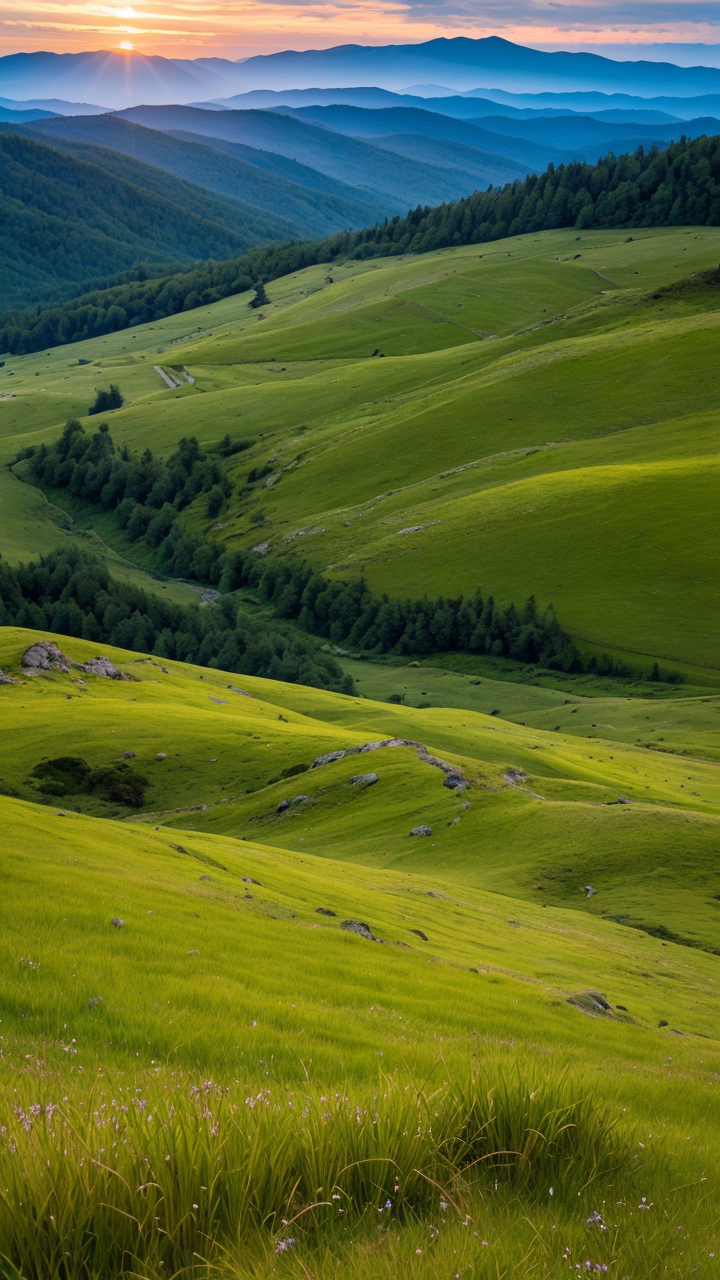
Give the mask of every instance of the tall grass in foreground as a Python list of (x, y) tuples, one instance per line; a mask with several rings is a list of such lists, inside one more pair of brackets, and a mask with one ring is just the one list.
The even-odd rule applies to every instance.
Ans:
[(290, 1251), (285, 1242), (309, 1233), (316, 1242), (371, 1215), (379, 1223), (418, 1223), (430, 1210), (467, 1216), (467, 1198), (502, 1184), (530, 1203), (536, 1190), (552, 1187), (558, 1203), (587, 1187), (630, 1168), (632, 1139), (616, 1129), (609, 1107), (564, 1074), (542, 1077), (477, 1073), (459, 1085), (434, 1089), (388, 1081), (372, 1096), (264, 1091), (248, 1096), (238, 1087), (159, 1074), (144, 1088), (100, 1075), (84, 1094), (49, 1093), (46, 1077), (40, 1090), (30, 1077), (19, 1077), (15, 1090), (5, 1092), (0, 1134), (0, 1251), (26, 1280), (109, 1280), (120, 1275), (232, 1274), (223, 1269), (255, 1249)]

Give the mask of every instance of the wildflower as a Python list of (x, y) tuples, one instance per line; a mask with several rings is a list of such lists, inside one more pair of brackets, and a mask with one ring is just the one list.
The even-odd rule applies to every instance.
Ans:
[(444, 1212), (447, 1208), (447, 1202), (443, 1200), (439, 1200), (439, 1205), (440, 1209)]
[(641, 1199), (641, 1203), (637, 1207), (641, 1210), (649, 1209), (653, 1206), (654, 1202), (647, 1203), (645, 1195)]
[(596, 1225), (603, 1231), (607, 1229), (606, 1225), (602, 1216), (597, 1211), (593, 1211), (592, 1215), (586, 1220), (588, 1224)]
[(333, 1194), (332, 1197), (333, 1200), (340, 1200), (341, 1198), (339, 1194)]
[(422, 1254), (422, 1249), (418, 1248), (417, 1248), (415, 1252), (417, 1256), (423, 1255)]
[(391, 1209), (392, 1207), (392, 1203), (390, 1199), (387, 1199), (385, 1205), (385, 1209)]
[(289, 1237), (278, 1242), (275, 1251), (276, 1255), (282, 1253), (294, 1247), (296, 1243), (296, 1239), (293, 1237)]

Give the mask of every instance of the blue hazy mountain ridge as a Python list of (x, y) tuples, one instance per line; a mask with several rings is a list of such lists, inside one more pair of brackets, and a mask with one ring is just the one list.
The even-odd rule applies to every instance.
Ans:
[(650, 108), (666, 112), (679, 119), (690, 119), (705, 115), (720, 116), (720, 92), (687, 96), (674, 96), (662, 95), (651, 97), (644, 97), (623, 93), (605, 93), (597, 91), (522, 93), (511, 93), (496, 89), (477, 89), (460, 95), (469, 98), (478, 98), (481, 104), (478, 114), (492, 114), (500, 106), (504, 110), (509, 107), (524, 110), (546, 112), (551, 110), (562, 111), (567, 110), (581, 114), (593, 114), (610, 109), (616, 110)]
[[(646, 125), (625, 125), (613, 120), (602, 122), (591, 117), (573, 116), (528, 119), (506, 118), (500, 114), (475, 121), (461, 121), (434, 112), (413, 108), (390, 107), (371, 110), (346, 105), (295, 107), (277, 107), (274, 112), (310, 121), (355, 137), (364, 137), (376, 144), (383, 138), (415, 135), (464, 145), (495, 156), (504, 155), (536, 172), (562, 160), (579, 159), (595, 162), (604, 152), (635, 151), (639, 146), (666, 145), (684, 134), (691, 137), (716, 134), (720, 129), (720, 121), (706, 117), (696, 121)], [(412, 154), (424, 159), (430, 157), (416, 146)]]
[[(360, 227), (385, 216), (388, 210), (382, 203), (369, 200), (360, 192), (336, 181), (326, 180), (320, 195), (320, 175), (307, 170), (309, 181), (302, 182), (272, 171), (257, 151), (246, 148), (246, 155), (221, 154), (192, 134), (185, 139), (138, 125), (113, 115), (75, 117), (55, 117), (31, 126), (32, 135), (107, 167), (107, 148), (178, 177), (220, 197), (274, 215), (281, 209), (283, 219), (293, 227), (293, 236), (316, 238), (350, 227)], [(103, 155), (96, 151), (85, 156), (82, 145), (103, 149)]]
[(329, 49), (279, 52), (235, 62), (220, 58), (174, 59), (106, 51), (60, 54), (45, 52), (11, 54), (0, 59), (0, 87), (5, 96), (21, 100), (37, 97), (97, 101), (110, 108), (141, 103), (191, 102), (256, 89), (281, 89), (351, 85), (373, 85), (396, 90), (418, 82), (436, 82), (466, 92), (483, 83), (511, 93), (599, 91), (648, 97), (658, 95), (682, 97), (719, 93), (720, 71), (711, 67), (680, 67), (672, 63), (616, 61), (590, 53), (548, 52), (532, 49), (492, 36), (477, 40), (458, 36), (409, 45), (379, 46), (346, 45)]
[(382, 200), (389, 213), (401, 213), (418, 204), (439, 204), (469, 194), (466, 184), (450, 169), (442, 169), (410, 159), (398, 160), (397, 156), (366, 142), (279, 112), (251, 111), (220, 112), (180, 106), (156, 107), (141, 106), (118, 113), (120, 117), (152, 128), (238, 142), (263, 150), (276, 152), (359, 189), (367, 196)]
[[(515, 163), (505, 156), (498, 156), (473, 148), (449, 142), (440, 142), (415, 135), (394, 135), (374, 138), (373, 147), (401, 155), (437, 170), (457, 170), (465, 193), (514, 181), (527, 175), (527, 166)], [(240, 144), (206, 136), (203, 140), (205, 145), (232, 155), (248, 154), (258, 158), (252, 161), (270, 172), (286, 173), (289, 178), (313, 190), (333, 192), (353, 190), (325, 174), (275, 153), (258, 151)], [(167, 135), (194, 142), (198, 136), (179, 130), (169, 131)], [(367, 194), (354, 189), (358, 197)]]
[(292, 239), (292, 224), (278, 215), (228, 202), (158, 169), (107, 149), (86, 147), (82, 158), (48, 145), (19, 127), (0, 124), (0, 294), (7, 309), (59, 301), (98, 286), (140, 261), (159, 264), (228, 258), (267, 241)]
[(388, 108), (368, 109), (341, 105), (296, 108), (279, 106), (273, 113), (298, 119), (354, 137), (371, 139), (394, 134), (412, 134), (459, 143), (476, 148), (497, 156), (505, 156), (534, 170), (544, 169), (550, 161), (561, 162), (561, 154), (541, 141), (527, 141), (521, 138), (505, 137), (467, 122), (418, 108)]
[(717, 91), (720, 86), (720, 70), (701, 67), (684, 68), (671, 63), (645, 62), (619, 62), (589, 53), (554, 52), (550, 53), (518, 45), (498, 37), (475, 39), (460, 36), (450, 39), (444, 37), (414, 45), (363, 46), (347, 45), (324, 50), (290, 51), (248, 58), (241, 66), (246, 87), (303, 87), (297, 80), (311, 75), (315, 84), (321, 85), (325, 77), (335, 73), (334, 85), (351, 76), (356, 83), (373, 83), (396, 88), (404, 76), (438, 78), (447, 85), (449, 72), (457, 84), (466, 75), (495, 77), (489, 83), (513, 90), (521, 82), (524, 90), (600, 88), (607, 92), (616, 91), (652, 94), (672, 92), (683, 95)]
[[(398, 106), (416, 107), (461, 119), (475, 120), (485, 114), (492, 115), (497, 113), (498, 105), (495, 101), (456, 94), (450, 96), (427, 98), (370, 87), (357, 86), (346, 88), (287, 90), (254, 90), (228, 98), (188, 104), (208, 109), (272, 109), (279, 106), (295, 107), (340, 104), (370, 108)], [(661, 123), (681, 118), (668, 112), (640, 107), (629, 107), (579, 112), (601, 118), (610, 110), (617, 121), (652, 123)], [(578, 114), (569, 107), (522, 108), (504, 104), (502, 114), (520, 119), (538, 116), (567, 115)], [(604, 100), (608, 95), (597, 95)]]
[(53, 113), (40, 109), (31, 108), (26, 110), (19, 108), (10, 108), (0, 105), (0, 121), (11, 123), (20, 124), (53, 117)]
[(72, 115), (101, 114), (106, 109), (93, 104), (72, 102), (61, 99), (32, 99), (21, 101), (0, 97), (0, 106), (13, 110), (39, 110), (50, 115)]

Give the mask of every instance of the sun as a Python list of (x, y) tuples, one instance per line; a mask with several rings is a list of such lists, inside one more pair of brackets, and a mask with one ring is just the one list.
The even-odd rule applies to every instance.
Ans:
[(134, 46), (131, 42), (127, 41), (122, 41), (119, 46), (120, 49), (124, 51), (133, 51)]

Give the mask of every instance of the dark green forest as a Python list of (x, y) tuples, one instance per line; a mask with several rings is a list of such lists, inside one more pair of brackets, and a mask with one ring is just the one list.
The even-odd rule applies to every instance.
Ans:
[[(23, 306), (48, 299), (62, 299), (95, 282), (101, 284), (151, 254), (154, 264), (166, 262), (165, 276), (181, 261), (189, 265), (210, 258), (225, 258), (259, 244), (293, 235), (293, 224), (277, 215), (224, 199), (135, 159), (89, 146), (82, 159), (0, 126), (0, 296), (8, 303)], [(116, 162), (117, 174), (99, 162), (106, 156)]]
[(13, 354), (34, 351), (151, 321), (246, 291), (313, 264), (433, 251), (439, 248), (488, 241), (545, 229), (720, 224), (720, 136), (680, 141), (663, 150), (637, 151), (634, 155), (606, 156), (594, 165), (577, 162), (547, 169), (546, 173), (433, 208), (417, 208), (406, 216), (356, 232), (346, 232), (318, 242), (289, 243), (253, 249), (239, 257), (150, 280), (137, 279), (39, 312), (6, 314), (0, 320), (0, 349)]
[(83, 639), (232, 672), (260, 676), (347, 693), (354, 692), (351, 678), (344, 675), (336, 661), (312, 638), (303, 636), (295, 626), (249, 615), (232, 595), (221, 596), (215, 605), (183, 607), (111, 578), (103, 561), (82, 547), (54, 551), (36, 561), (13, 568), (0, 558), (0, 626), (15, 625)]

